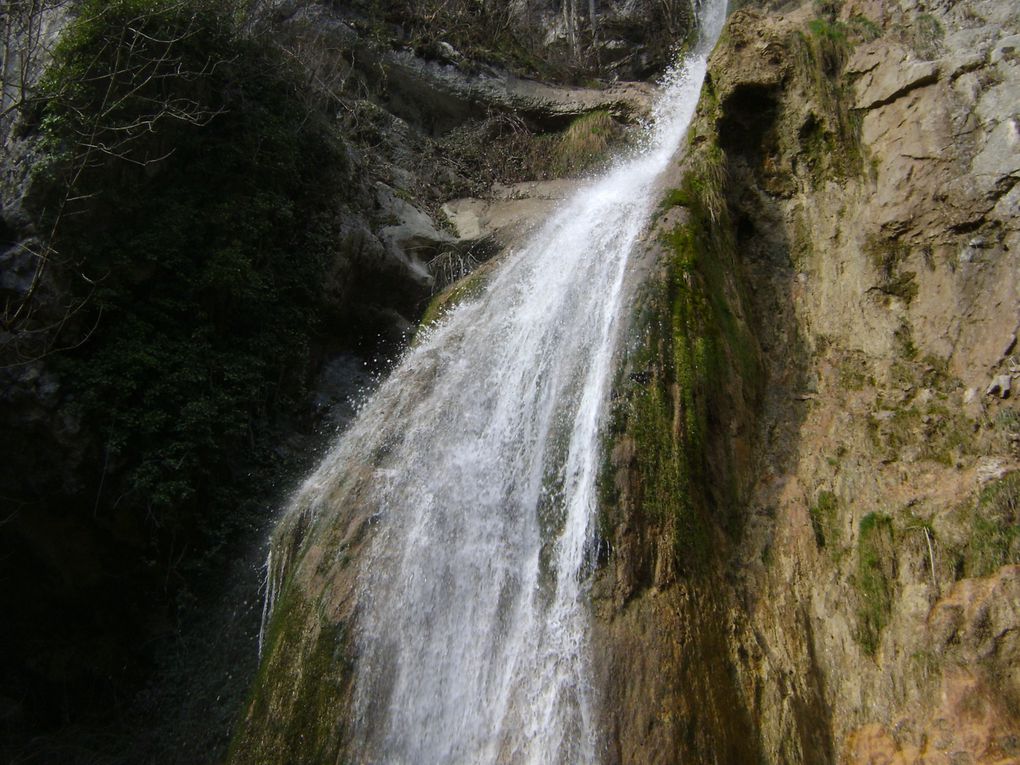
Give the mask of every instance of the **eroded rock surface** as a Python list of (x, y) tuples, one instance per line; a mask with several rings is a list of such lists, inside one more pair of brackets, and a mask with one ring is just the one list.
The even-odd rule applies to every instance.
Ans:
[[(644, 762), (656, 734), (692, 761), (723, 761), (735, 734), (752, 736), (760, 759), (771, 762), (1011, 762), (1020, 756), (1017, 593), (1020, 408), (1001, 392), (1018, 384), (1015, 342), (1020, 314), (1020, 243), (1017, 232), (1020, 64), (1014, 54), (1020, 14), (1014, 4), (982, 1), (934, 6), (889, 2), (847, 3), (836, 17), (820, 17), (807, 5), (781, 14), (747, 10), (735, 12), (711, 61), (710, 77), (672, 199), (689, 211), (711, 206), (715, 223), (733, 243), (734, 264), (723, 263), (743, 286), (725, 299), (737, 317), (747, 310), (766, 370), (760, 404), (733, 394), (709, 404), (708, 461), (736, 466), (729, 478), (711, 472), (705, 512), (715, 516), (714, 533), (693, 542), (639, 511), (659, 447), (627, 430), (612, 455), (623, 518), (616, 524), (604, 580), (618, 600), (597, 607), (608, 664), (610, 711), (643, 693), (656, 701), (638, 720), (615, 716), (619, 761)], [(732, 688), (726, 716), (715, 701), (689, 712), (688, 725), (714, 727), (716, 748), (705, 746), (671, 716), (684, 702), (660, 703), (680, 688), (703, 688)], [(726, 661), (692, 670), (668, 648), (678, 630), (725, 653)], [(716, 563), (686, 576), (672, 571), (670, 540), (683, 542), (677, 562), (710, 547)], [(682, 441), (685, 412), (698, 405), (675, 392), (674, 450)], [(661, 673), (649, 677), (641, 659), (626, 659), (641, 643), (657, 654)], [(640, 389), (631, 381), (618, 394), (639, 401)], [(741, 517), (736, 529), (725, 521), (735, 507)], [(683, 613), (682, 629), (661, 614)], [(732, 374), (719, 378), (718, 388), (732, 388)], [(754, 481), (741, 499), (741, 476)], [(643, 381), (649, 374), (639, 367), (629, 378)], [(738, 497), (726, 499), (725, 485), (735, 485)]]

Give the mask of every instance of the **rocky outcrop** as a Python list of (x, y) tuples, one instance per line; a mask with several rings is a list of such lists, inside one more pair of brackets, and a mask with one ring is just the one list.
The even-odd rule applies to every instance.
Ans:
[[(1014, 144), (1009, 133), (1017, 74), (1007, 51), (1018, 21), (1002, 4), (976, 2), (930, 13), (904, 4), (847, 5), (837, 18), (805, 6), (782, 15), (746, 10), (734, 13), (715, 55), (695, 126), (635, 275), (633, 333), (614, 392), (600, 509), (604, 546), (593, 594), (593, 638), (607, 762), (994, 762), (1016, 756), (1018, 414), (1013, 397), (1017, 324)], [(351, 619), (353, 581), (345, 574), (323, 581), (306, 565), (304, 588), (327, 593), (328, 615), (312, 613), (298, 599), (284, 606), (275, 628), (306, 653), (272, 652), (237, 741), (236, 761), (310, 746), (326, 759), (343, 750), (344, 729), (322, 711), (349, 698), (347, 633), (328, 627)], [(445, 211), (462, 238), (511, 237), (549, 188), (517, 185), (446, 204)], [(367, 522), (353, 502), (349, 525), (333, 535), (355, 560)], [(470, 278), (445, 293), (437, 309), (473, 284)]]
[(646, 84), (630, 82), (614, 84), (604, 89), (558, 86), (521, 78), (500, 70), (469, 74), (460, 71), (455, 65), (422, 59), (409, 52), (399, 51), (386, 54), (382, 59), (388, 75), (389, 98), (396, 111), (420, 115), (437, 129), (447, 128), (482, 110), (493, 109), (516, 113), (535, 123), (545, 125), (566, 124), (570, 119), (595, 110), (607, 110), (619, 118), (631, 120), (647, 112), (652, 91)]
[(508, 185), (496, 184), (485, 198), (466, 198), (451, 200), (443, 205), (442, 210), (459, 235), (461, 239), (472, 241), (493, 238), (505, 246), (530, 231), (550, 214), (552, 209), (578, 187), (578, 181), (564, 179), (550, 181), (532, 181)]
[[(778, 15), (746, 10), (733, 14), (715, 54), (683, 169), (690, 181), (668, 197), (687, 209), (725, 204), (716, 226), (734, 239), (733, 261), (721, 261), (744, 286), (725, 299), (735, 316), (747, 311), (765, 363), (761, 399), (723, 398), (709, 404), (710, 437), (701, 448), (712, 462), (734, 466), (730, 480), (710, 472), (706, 490), (735, 484), (738, 494), (706, 499), (712, 531), (684, 553), (710, 548), (702, 571), (670, 573), (668, 555), (631, 552), (677, 535), (643, 518), (633, 492), (655, 482), (663, 443), (626, 428), (613, 451), (617, 500), (610, 502), (614, 548), (603, 574), (606, 585), (636, 581), (614, 608), (598, 608), (609, 662), (610, 711), (634, 697), (652, 697), (657, 709), (618, 726), (620, 761), (643, 761), (649, 746), (671, 746), (694, 761), (728, 761), (716, 744), (750, 736), (753, 758), (773, 762), (1002, 762), (1018, 757), (1016, 586), (1020, 409), (1003, 391), (1017, 387), (1015, 340), (1019, 315), (1016, 114), (1020, 68), (1012, 53), (1020, 21), (1012, 4), (979, 1), (943, 6), (888, 2), (849, 3), (827, 18), (807, 6)], [(713, 645), (726, 658), (693, 669), (669, 647), (678, 630), (691, 645)], [(706, 687), (731, 689), (701, 711), (661, 700)], [(702, 744), (671, 716), (678, 709), (719, 732)], [(639, 365), (619, 393), (640, 402), (640, 381), (657, 379), (654, 359), (650, 378)], [(642, 641), (657, 653), (658, 674), (631, 656)], [(703, 161), (716, 151), (724, 168), (715, 193)], [(680, 430), (665, 442), (678, 453), (690, 446)], [(680, 423), (694, 402), (671, 396)], [(741, 429), (758, 422), (739, 447)]]
[[(651, 281), (633, 294), (633, 338), (615, 389), (600, 521), (605, 544), (593, 593), (594, 642), (608, 762), (1004, 762), (1020, 756), (1017, 604), (1020, 600), (1020, 382), (1020, 185), (1020, 22), (1014, 4), (992, 0), (921, 4), (906, 0), (852, 0), (773, 11), (737, 10), (716, 52), (687, 155), (679, 162), (638, 273)], [(356, 354), (400, 347), (429, 298), (531, 227), (574, 182), (535, 183), (553, 172), (542, 143), (580, 114), (632, 122), (646, 108), (647, 87), (627, 84), (597, 89), (563, 85), (584, 75), (646, 76), (662, 67), (669, 47), (686, 34), (690, 17), (673, 3), (512, 4), (499, 39), (450, 22), (463, 4), (444, 3), (431, 32), (412, 17), (398, 28), (388, 3), (328, 3), (266, 2), (262, 21), (307, 80), (308, 113), (328, 115), (344, 140), (348, 193), (335, 205), (330, 252), (321, 285), (324, 340), (318, 337), (310, 418), (333, 429), (349, 422), (351, 389), (372, 384)], [(59, 372), (40, 360), (3, 372), (2, 423), (12, 438), (6, 476), (22, 497), (61, 492), (87, 509), (71, 520), (60, 503), (0, 521), (18, 568), (52, 571), (38, 591), (8, 587), (32, 602), (58, 604), (42, 619), (25, 607), (6, 632), (59, 634), (124, 606), (123, 592), (103, 578), (144, 535), (113, 508), (98, 532), (93, 522), (108, 472), (93, 437), (59, 407), (64, 388)], [(234, 761), (336, 757), (346, 745), (335, 712), (351, 694), (347, 625), (355, 608), (354, 571), (371, 519), (357, 503), (357, 467), (347, 528), (334, 529), (332, 542), (345, 551), (332, 581), (307, 564), (305, 589), (324, 594), (325, 615), (297, 597), (280, 604), (261, 677), (235, 742)], [(0, 170), (0, 287), (5, 297), (28, 294), (37, 271), (23, 244), (40, 240), (24, 204), (39, 148), (4, 116), (5, 157)], [(123, 623), (124, 634), (97, 628), (92, 664), (52, 651), (45, 666), (65, 679), (64, 696), (84, 708), (97, 694), (81, 677), (118, 672), (138, 635), (166, 628)], [(0, 708), (4, 731), (32, 727), (32, 703), (4, 690)], [(41, 316), (58, 303), (64, 284), (51, 279), (36, 290)], [(308, 442), (291, 433), (278, 454), (308, 453)], [(17, 97), (5, 71), (4, 110)], [(449, 301), (471, 288), (471, 279), (444, 293)], [(21, 687), (47, 692), (27, 673)], [(544, 71), (556, 84), (529, 79)]]

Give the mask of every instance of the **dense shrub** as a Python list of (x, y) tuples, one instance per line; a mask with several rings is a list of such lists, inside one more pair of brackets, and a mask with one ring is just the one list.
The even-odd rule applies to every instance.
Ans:
[(268, 428), (298, 398), (305, 380), (309, 337), (316, 330), (317, 298), (329, 232), (328, 201), (341, 168), (339, 144), (302, 105), (296, 81), (266, 46), (238, 34), (221, 4), (190, 0), (89, 0), (63, 37), (42, 88), (46, 99), (41, 125), (51, 158), (44, 171), (39, 214), (53, 230), (53, 258), (80, 276), (74, 289), (85, 308), (78, 328), (85, 341), (55, 360), (71, 393), (65, 405), (97, 437), (106, 485), (98, 504), (132, 507), (155, 529), (212, 531), (252, 493), (253, 483), (242, 474), (258, 462)]

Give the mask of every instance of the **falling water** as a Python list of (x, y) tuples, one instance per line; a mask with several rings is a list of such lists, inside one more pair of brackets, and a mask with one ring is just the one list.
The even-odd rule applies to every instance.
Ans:
[(508, 254), (480, 295), (461, 304), (409, 353), (299, 494), (296, 505), (317, 508), (317, 527), (345, 509), (334, 500), (352, 465), (371, 464), (368, 505), (375, 510), (371, 549), (361, 566), (352, 729), (355, 761), (389, 763), (586, 763), (600, 759), (589, 667), (587, 586), (592, 570), (600, 421), (610, 376), (628, 257), (646, 226), (656, 200), (656, 181), (672, 159), (692, 117), (706, 69), (707, 55), (723, 23), (725, 0), (708, 0), (701, 12), (702, 42), (663, 86), (645, 150), (575, 193), (525, 245)]

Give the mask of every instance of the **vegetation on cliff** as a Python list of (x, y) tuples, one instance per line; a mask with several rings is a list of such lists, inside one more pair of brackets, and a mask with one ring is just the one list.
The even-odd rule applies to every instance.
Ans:
[(740, 285), (736, 276), (733, 226), (723, 194), (725, 168), (721, 149), (711, 144), (700, 147), (690, 160), (679, 187), (668, 193), (662, 211), (680, 212), (680, 220), (663, 231), (664, 271), (651, 287), (634, 331), (641, 339), (636, 351), (631, 351), (626, 365), (633, 370), (614, 406), (612, 439), (633, 438), (635, 475), (631, 487), (610, 489), (603, 503), (617, 504), (625, 493), (634, 510), (651, 523), (662, 526), (673, 547), (677, 572), (702, 574), (715, 549), (714, 533), (740, 534), (739, 484), (726, 443), (712, 435), (740, 407), (749, 405), (760, 395), (761, 369), (755, 342), (741, 316)]
[(667, 66), (678, 43), (690, 37), (693, 30), (693, 11), (685, 0), (666, 0), (623, 3), (585, 4), (576, 0), (552, 3), (540, 2), (522, 6), (490, 0), (359, 0), (350, 5), (380, 39), (398, 36), (422, 56), (447, 61), (468, 69), (490, 65), (503, 66), (522, 75), (547, 81), (580, 82), (612, 72), (630, 79), (648, 77)]
[(63, 38), (42, 87), (41, 127), (49, 157), (36, 206), (53, 236), (50, 245), (66, 268), (81, 276), (73, 283), (87, 333), (73, 350), (60, 355), (58, 368), (69, 384), (68, 411), (98, 436), (106, 483), (95, 503), (137, 507), (153, 527), (174, 534), (198, 527), (212, 532), (256, 488), (237, 479), (269, 445), (265, 435), (272, 422), (294, 405), (306, 380), (309, 340), (317, 325), (316, 285), (322, 280), (332, 232), (328, 206), (335, 197), (343, 166), (342, 145), (296, 95), (299, 82), (265, 45), (238, 35), (231, 19), (213, 4), (154, 1), (87, 2)]
[[(38, 230), (47, 232), (38, 256), (60, 290), (57, 326), (14, 328), (23, 353), (45, 330), (47, 372), (61, 382), (55, 415), (75, 436), (55, 445), (37, 420), (18, 424), (27, 442), (6, 438), (1, 448), (13, 515), (6, 530), (31, 543), (3, 545), (8, 582), (3, 599), (10, 650), (4, 653), (5, 692), (23, 700), (32, 725), (46, 726), (62, 705), (74, 716), (89, 706), (96, 712), (133, 690), (152, 642), (220, 558), (219, 550), (260, 513), (281, 477), (300, 465), (278, 449), (282, 424), (296, 417), (310, 371), (311, 342), (320, 328), (321, 293), (346, 166), (343, 143), (302, 95), (307, 85), (274, 48), (244, 32), (228, 5), (200, 0), (85, 0), (64, 32), (21, 130), (41, 137), (28, 204)], [(80, 544), (89, 552), (62, 558), (64, 544)]]

